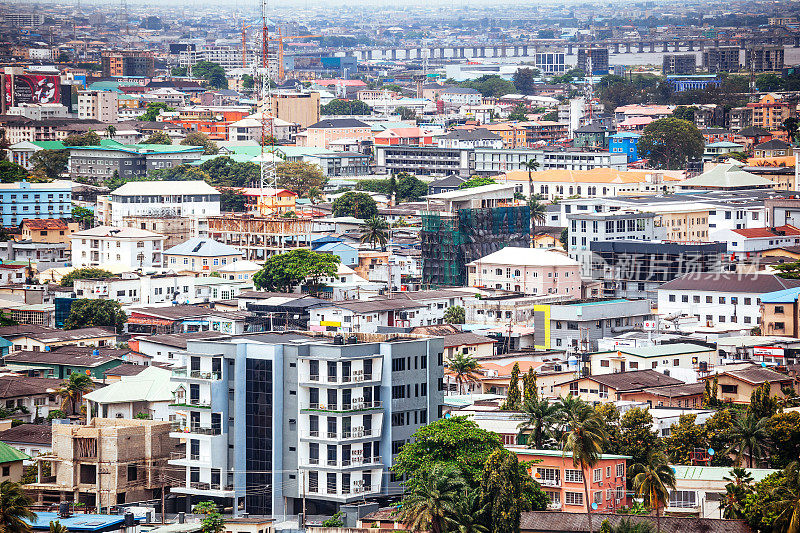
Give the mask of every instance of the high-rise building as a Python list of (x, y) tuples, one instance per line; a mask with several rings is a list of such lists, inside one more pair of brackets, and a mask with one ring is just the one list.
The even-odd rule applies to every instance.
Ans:
[(709, 73), (728, 72), (738, 72), (740, 68), (740, 50), (738, 46), (724, 46), (726, 47), (709, 48), (703, 52), (703, 66)]
[(783, 69), (784, 63), (784, 50), (782, 46), (778, 45), (761, 45), (759, 46), (754, 46), (745, 50), (745, 69), (754, 72), (779, 72)]
[(576, 68), (582, 70), (584, 73), (594, 75), (604, 75), (609, 73), (609, 50), (605, 48), (588, 47), (590, 48), (579, 48), (577, 54), (577, 64)]
[(662, 73), (665, 75), (679, 75), (694, 74), (696, 70), (696, 54), (666, 54), (663, 56), (662, 69)]
[(217, 340), (188, 340), (185, 357), (187, 367), (173, 372), (176, 385), (174, 407), (178, 420), (173, 436), (186, 441), (186, 454), (169, 462), (174, 466), (185, 467), (185, 479), (170, 492), (187, 495), (186, 505), (209, 499), (240, 512), (262, 515), (298, 514), (305, 508), (308, 514), (333, 513), (340, 505), (366, 498), (377, 499), (401, 493), (401, 487), (389, 470), (395, 456), (418, 428), (441, 417), (443, 400), (443, 339), (363, 334), (335, 335), (316, 333), (264, 333)]

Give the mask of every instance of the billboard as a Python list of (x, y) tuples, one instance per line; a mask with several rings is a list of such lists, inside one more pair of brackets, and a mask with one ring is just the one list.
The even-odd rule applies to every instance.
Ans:
[(60, 103), (60, 76), (30, 75), (16, 75), (12, 77), (12, 87), (13, 92), (11, 100), (15, 106), (21, 103)]

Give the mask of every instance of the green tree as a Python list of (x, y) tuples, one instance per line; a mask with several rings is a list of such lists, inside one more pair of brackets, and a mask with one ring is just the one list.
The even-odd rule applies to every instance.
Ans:
[(243, 212), (246, 210), (247, 198), (244, 194), (241, 189), (229, 188), (219, 188), (220, 194), (220, 210), (224, 212)]
[(726, 476), (722, 478), (727, 481), (726, 488), (726, 492), (720, 501), (720, 507), (723, 511), (723, 518), (728, 519), (741, 519), (745, 517), (745, 513), (744, 504), (747, 494), (752, 490), (750, 484), (754, 480), (748, 471), (742, 468), (735, 468), (730, 471), (730, 477)]
[(155, 131), (144, 141), (144, 145), (145, 144), (172, 145), (172, 140), (168, 134), (162, 131)]
[(475, 89), (484, 97), (499, 97), (508, 94), (514, 93), (516, 89), (513, 83), (502, 78), (498, 75), (485, 75), (473, 80), (466, 81), (459, 84), (462, 87)]
[(373, 216), (365, 221), (364, 228), (360, 236), (360, 242), (371, 244), (375, 250), (378, 246), (383, 247), (387, 244), (389, 237), (388, 231), (389, 229), (389, 225), (383, 217)]
[(219, 89), (227, 89), (227, 80), (224, 69), (222, 66), (216, 63), (207, 61), (198, 61), (192, 69), (192, 76), (203, 79), (208, 87)]
[(261, 270), (253, 275), (253, 284), (259, 289), (282, 292), (291, 292), (296, 285), (304, 283), (311, 289), (318, 290), (321, 285), (321, 278), (328, 277), (335, 277), (337, 272), (340, 261), (339, 257), (332, 254), (317, 253), (307, 249), (298, 249), (269, 257)]
[(530, 366), (528, 372), (524, 375), (523, 380), (523, 396), (524, 400), (531, 399), (538, 399), (539, 395), (538, 391), (537, 376), (535, 371)]
[(255, 80), (253, 76), (249, 74), (243, 74), (241, 80), (242, 78), (242, 88), (246, 90), (251, 90), (254, 88), (255, 84)]
[(718, 391), (718, 378), (715, 373), (713, 380), (707, 379), (705, 381), (705, 385), (702, 400), (702, 406), (706, 408), (711, 408), (719, 406)]
[(350, 191), (337, 198), (333, 203), (333, 215), (336, 217), (353, 217), (366, 220), (378, 216), (378, 211), (377, 204), (369, 194), (360, 192), (354, 192)]
[(77, 221), (82, 228), (88, 228), (92, 226), (94, 221), (94, 212), (89, 209), (79, 206), (73, 206), (71, 213), (72, 218)]
[(490, 533), (518, 533), (521, 513), (520, 503), (522, 490), (520, 485), (518, 460), (516, 454), (502, 448), (493, 452), (487, 460), (483, 470), (480, 487), (482, 503), (487, 509), (487, 515)]
[(539, 200), (535, 197), (531, 197), (528, 203), (530, 216), (531, 236), (531, 244), (535, 235), (537, 222), (542, 224), (545, 222), (547, 214), (546, 206)]
[(89, 327), (107, 327), (114, 328), (117, 332), (121, 331), (124, 325), (127, 320), (127, 316), (118, 301), (112, 300), (78, 299), (71, 304), (70, 312), (64, 325), (64, 329), (75, 329)]
[(673, 110), (672, 115), (674, 118), (694, 123), (695, 117), (695, 108), (691, 106), (678, 106)]
[(465, 311), (463, 307), (455, 305), (457, 306), (450, 306), (445, 312), (443, 319), (445, 323), (452, 324), (464, 324), (465, 320)]
[(583, 477), (585, 504), (589, 529), (589, 533), (593, 533), (592, 521), (588, 483), (586, 472), (590, 472), (600, 459), (606, 439), (597, 416), (590, 409), (575, 409), (572, 419), (562, 437), (562, 448), (565, 454), (571, 453), (573, 466), (580, 469), (584, 473)]
[(451, 465), (439, 464), (434, 464), (430, 470), (419, 472), (408, 483), (400, 510), (400, 520), (413, 531), (425, 530), (434, 533), (445, 533), (447, 529), (447, 519), (453, 516), (457, 501), (462, 497), (466, 490), (465, 483), (457, 468)]
[(465, 494), (457, 499), (453, 508), (453, 512), (445, 518), (447, 525), (447, 530), (456, 533), (489, 533), (488, 528), (483, 524), (483, 520), (486, 513), (486, 506), (482, 504), (479, 490), (467, 490)]
[(210, 501), (204, 501), (206, 502), (201, 502), (194, 506), (193, 511), (194, 514), (204, 515), (201, 521), (201, 529), (202, 533), (220, 533), (224, 530), (225, 522), (216, 504)]
[(102, 269), (90, 267), (85, 267), (76, 269), (63, 276), (60, 284), (65, 287), (72, 287), (76, 279), (107, 279), (115, 277), (114, 274), (109, 271)]
[(117, 127), (112, 124), (109, 124), (106, 128), (106, 133), (108, 138), (111, 139), (113, 138), (117, 131)]
[(480, 365), (476, 359), (460, 352), (456, 352), (447, 362), (447, 368), (453, 375), (457, 385), (458, 394), (464, 394), (464, 383), (469, 383), (477, 381), (482, 376), (480, 372)]
[(770, 419), (767, 428), (769, 435), (769, 441), (772, 445), (769, 457), (771, 466), (779, 468), (783, 468), (800, 457), (800, 412), (795, 411), (775, 413)]
[(776, 514), (773, 529), (781, 533), (800, 533), (800, 463), (796, 461), (787, 466), (784, 472), (784, 483), (774, 488), (771, 495), (775, 500), (771, 505), (771, 510)]
[(25, 520), (36, 520), (36, 515), (30, 508), (33, 503), (31, 499), (27, 496), (19, 484), (7, 480), (0, 483), (0, 532), (5, 533), (30, 533), (32, 530)]
[(758, 419), (772, 416), (780, 409), (780, 402), (777, 397), (771, 394), (771, 387), (768, 381), (757, 387), (751, 394), (750, 403), (748, 410)]
[(778, 492), (786, 483), (786, 471), (782, 470), (769, 475), (753, 485), (752, 490), (745, 494), (743, 513), (748, 523), (753, 530), (763, 533), (780, 533), (780, 529), (774, 528), (777, 515), (777, 509), (775, 505), (779, 499)]
[(369, 105), (359, 100), (350, 100), (334, 99), (327, 104), (320, 107), (320, 111), (321, 115), (371, 115), (372, 109)]
[(68, 378), (56, 390), (56, 394), (62, 399), (61, 410), (67, 413), (76, 413), (84, 394), (94, 389), (94, 383), (88, 375), (76, 372), (72, 372)]
[(800, 279), (800, 261), (796, 261), (798, 262), (793, 262), (774, 265), (773, 269), (777, 271), (776, 274), (778, 276), (785, 279)]
[(695, 424), (696, 414), (686, 414), (680, 416), (678, 424), (672, 424), (670, 431), (670, 435), (664, 439), (665, 447), (665, 451), (670, 460), (674, 464), (691, 464), (692, 457), (691, 454), (697, 448), (705, 449), (707, 444), (705, 432), (702, 427)]
[(414, 110), (404, 106), (399, 106), (395, 109), (395, 113), (399, 115), (401, 120), (406, 121), (415, 120), (417, 117), (416, 113)]
[(41, 177), (51, 180), (58, 179), (67, 169), (69, 158), (69, 150), (51, 150), (38, 150), (30, 157), (29, 161), (32, 166), (33, 173)]
[(800, 128), (800, 120), (796, 117), (789, 117), (783, 121), (781, 127), (783, 130), (787, 132), (787, 137), (790, 143), (794, 143), (796, 139), (798, 132)]
[(327, 181), (322, 170), (318, 165), (304, 162), (284, 162), (277, 165), (276, 170), (278, 185), (296, 193), (301, 197), (307, 196), (309, 191), (313, 189), (321, 190)]
[(626, 517), (622, 519), (612, 528), (611, 533), (654, 533), (654, 528), (651, 522), (647, 520), (638, 519), (636, 520), (630, 517)]
[(559, 118), (558, 115), (558, 111), (551, 111), (542, 115), (542, 121), (553, 122), (558, 122)]
[(643, 499), (645, 504), (654, 509), (656, 514), (657, 529), (660, 533), (660, 508), (665, 507), (669, 497), (670, 489), (675, 490), (675, 473), (668, 463), (666, 455), (658, 450), (649, 454), (646, 462), (634, 464), (631, 468), (631, 473), (633, 477), (633, 486), (637, 495)]
[(764, 92), (778, 91), (783, 89), (783, 79), (779, 76), (773, 73), (766, 73), (758, 76), (755, 80), (756, 87), (759, 91)]
[(763, 451), (763, 443), (767, 440), (768, 432), (767, 426), (770, 419), (765, 417), (759, 418), (754, 412), (748, 411), (740, 411), (734, 419), (733, 424), (729, 431), (729, 437), (733, 443), (725, 450), (725, 454), (735, 453), (737, 460), (737, 465), (740, 464), (746, 452), (748, 460), (748, 467), (753, 468), (753, 458), (759, 459)]
[(204, 155), (212, 155), (217, 154), (219, 150), (217, 144), (206, 135), (200, 132), (189, 132), (180, 144), (190, 146), (199, 146), (204, 148)]
[(535, 86), (535, 80), (534, 69), (528, 68), (520, 68), (513, 74), (512, 81), (517, 92), (524, 95), (533, 94)]
[(459, 186), (459, 189), (465, 189), (494, 184), (496, 183), (496, 180), (490, 177), (485, 177), (473, 176), (468, 180), (463, 183)]
[(638, 143), (639, 154), (649, 159), (651, 165), (657, 168), (678, 169), (685, 169), (689, 160), (696, 160), (702, 157), (705, 144), (703, 135), (692, 122), (671, 117), (666, 117), (652, 122), (646, 126)]
[(512, 121), (526, 121), (527, 119), (528, 109), (522, 104), (517, 104), (511, 111), (508, 116), (508, 119)]
[[(712, 417), (707, 420), (703, 425), (708, 445), (713, 450), (721, 452), (730, 447), (731, 443), (730, 433), (730, 429), (733, 424), (734, 415), (736, 411), (733, 409), (721, 409), (716, 411)], [(712, 466), (731, 466), (733, 462), (730, 456), (724, 453), (715, 453), (712, 458), (711, 462)]]
[(21, 181), (27, 178), (29, 174), (27, 170), (22, 166), (3, 159), (0, 163), (0, 182), (5, 183), (12, 183)]
[(170, 107), (164, 102), (154, 102), (148, 104), (145, 112), (143, 115), (139, 116), (139, 120), (149, 122), (155, 122), (158, 116), (163, 112), (173, 112), (176, 110), (174, 108)]
[(545, 449), (546, 445), (555, 439), (555, 430), (559, 423), (560, 417), (560, 405), (556, 403), (551, 403), (548, 399), (535, 397), (526, 397), (523, 406), (523, 413), (524, 421), (519, 424), (519, 439), (524, 438), (528, 448)]
[(606, 442), (604, 445), (604, 453), (611, 453), (616, 454), (620, 453), (621, 446), (620, 411), (614, 404), (610, 402), (598, 404), (594, 409), (594, 412), (599, 421), (602, 430), (606, 437)]
[(50, 521), (49, 526), (49, 533), (70, 533), (67, 527), (63, 525), (58, 521)]
[(172, 67), (171, 70), (171, 75), (173, 76), (180, 77), (184, 77), (188, 75), (188, 68), (186, 67)]
[(632, 463), (646, 463), (647, 455), (650, 450), (658, 450), (662, 449), (662, 443), (657, 434), (653, 429), (653, 417), (648, 409), (634, 408), (625, 412), (620, 421), (620, 445), (619, 450), (621, 454), (632, 456)]
[(411, 441), (403, 445), (392, 468), (397, 476), (406, 476), (409, 480), (422, 476), (438, 464), (457, 468), (467, 485), (472, 488), (477, 488), (480, 483), (483, 467), (491, 453), (502, 447), (500, 437), (496, 434), (479, 428), (476, 423), (460, 415), (445, 419), (439, 419), (417, 429)]
[(520, 370), (518, 362), (515, 362), (512, 370), (506, 399), (501, 407), (502, 410), (519, 411), (522, 407), (522, 399), (519, 384), (519, 376)]
[(322, 526), (326, 528), (339, 528), (344, 526), (344, 522), (342, 518), (344, 514), (340, 511), (338, 511), (333, 515), (327, 519), (322, 522)]
[(71, 134), (66, 137), (63, 142), (64, 146), (96, 146), (100, 145), (101, 139), (97, 133), (93, 131), (89, 131), (83, 134)]

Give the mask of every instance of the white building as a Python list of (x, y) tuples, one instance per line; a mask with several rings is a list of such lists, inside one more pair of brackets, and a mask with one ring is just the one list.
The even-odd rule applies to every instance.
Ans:
[(771, 274), (736, 274), (699, 273), (689, 274), (664, 284), (658, 290), (658, 312), (663, 317), (674, 317), (682, 315), (694, 316), (700, 324), (710, 327), (718, 326), (725, 327), (729, 326), (751, 328), (760, 324), (760, 295), (762, 294), (800, 286), (800, 280), (784, 279)]
[(105, 264), (119, 264), (129, 267), (133, 270), (140, 268), (158, 268), (162, 266), (162, 256), (164, 236), (150, 231), (125, 227), (100, 226), (71, 234), (72, 263), (77, 267), (98, 267)]
[(195, 277), (190, 275), (161, 274), (145, 275), (139, 275), (135, 273), (125, 273), (117, 277), (106, 279), (91, 279), (75, 280), (73, 288), (78, 298), (97, 299), (110, 299), (118, 301), (122, 306), (168, 304), (174, 301), (184, 302), (195, 294)]
[(114, 91), (100, 91), (89, 90), (85, 91), (78, 91), (78, 118), (83, 119), (91, 119), (98, 120), (102, 122), (117, 122), (118, 118), (118, 94)]
[(474, 287), (504, 289), (528, 295), (562, 294), (580, 298), (581, 290), (580, 263), (562, 252), (548, 249), (506, 247), (498, 251), (472, 262), (467, 265), (468, 285)]
[(120, 380), (85, 395), (87, 418), (87, 423), (91, 423), (92, 417), (133, 419), (142, 414), (156, 421), (169, 421), (172, 411), (169, 406), (173, 398), (172, 392), (175, 385), (171, 382), (172, 371), (160, 367), (150, 366), (135, 376), (122, 376)]
[(258, 142), (262, 136), (262, 132), (265, 131), (267, 136), (272, 135), (278, 141), (291, 141), (294, 133), (297, 129), (297, 125), (291, 122), (278, 118), (266, 117), (262, 125), (262, 119), (261, 114), (254, 114), (232, 123), (228, 127), (228, 141), (254, 141)]
[(482, 97), (480, 92), (474, 89), (457, 87), (450, 87), (441, 92), (439, 98), (447, 104), (456, 106), (469, 105), (479, 105), (482, 101)]
[(113, 191), (111, 195), (111, 216), (112, 224), (116, 226), (122, 225), (123, 218), (127, 216), (168, 215), (194, 218), (220, 215), (220, 195), (218, 190), (201, 180), (195, 181), (132, 181)]
[(739, 259), (754, 257), (758, 252), (779, 247), (800, 245), (800, 229), (790, 225), (775, 227), (765, 227), (745, 229), (725, 229), (709, 233), (710, 240), (720, 242), (726, 242), (728, 246), (728, 251), (732, 253)]

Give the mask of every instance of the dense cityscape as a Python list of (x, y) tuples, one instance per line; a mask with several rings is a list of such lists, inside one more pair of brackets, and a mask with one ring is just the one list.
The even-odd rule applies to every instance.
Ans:
[(430, 2), (235, 0), (184, 3), (68, 1), (0, 4), (0, 533), (758, 533), (800, 533), (800, 4), (787, 0), (580, 2)]

